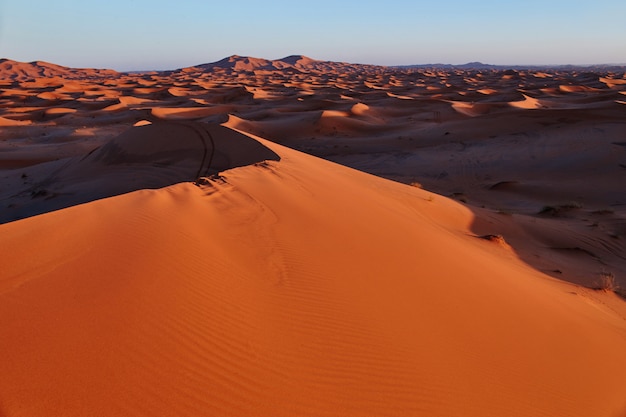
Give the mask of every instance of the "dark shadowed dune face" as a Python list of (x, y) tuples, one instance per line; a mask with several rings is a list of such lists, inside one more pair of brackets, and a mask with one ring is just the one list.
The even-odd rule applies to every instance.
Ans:
[(159, 122), (150, 125), (132, 128), (100, 147), (81, 157), (74, 157), (32, 166), (14, 172), (8, 182), (13, 183), (21, 182), (21, 188), (10, 187), (10, 192), (4, 192), (0, 195), (4, 203), (0, 209), (0, 222), (7, 222), (99, 199), (143, 189), (156, 189), (182, 182), (194, 181), (203, 176), (209, 176), (228, 169), (252, 164), (267, 160), (279, 160), (278, 155), (251, 138), (223, 126), (192, 122)]

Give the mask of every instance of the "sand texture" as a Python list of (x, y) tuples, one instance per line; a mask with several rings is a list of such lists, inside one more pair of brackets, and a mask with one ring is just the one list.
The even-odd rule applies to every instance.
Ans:
[(626, 79), (623, 73), (568, 70), (398, 69), (317, 61), (300, 55), (273, 60), (233, 56), (217, 62), (173, 71), (130, 74), (1, 60), (0, 72), (0, 416), (484, 416), (617, 417), (626, 415), (626, 306), (619, 286), (626, 287)]

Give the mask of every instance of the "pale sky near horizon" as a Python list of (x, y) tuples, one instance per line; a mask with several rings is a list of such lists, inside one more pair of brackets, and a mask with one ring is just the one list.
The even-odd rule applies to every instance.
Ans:
[(458, 0), (438, 1), (428, 0), (342, 1), (318, 0), (314, 2), (241, 0), (237, 1), (161, 0), (0, 0), (0, 57), (23, 61), (41, 60), (72, 67), (112, 68), (120, 71), (177, 68), (215, 61), (233, 54), (275, 59), (294, 54), (302, 54), (315, 59), (386, 65), (441, 63), (461, 64), (476, 61), (493, 64), (580, 64), (626, 63), (626, 0), (520, 0), (513, 2), (502, 0)]

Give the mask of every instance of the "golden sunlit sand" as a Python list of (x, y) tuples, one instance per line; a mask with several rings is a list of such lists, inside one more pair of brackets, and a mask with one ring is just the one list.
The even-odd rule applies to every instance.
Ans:
[(233, 56), (218, 62), (174, 71), (127, 74), (104, 70), (72, 69), (45, 63), (0, 62), (0, 254), (0, 416), (85, 415), (154, 416), (623, 416), (626, 412), (626, 305), (619, 295), (626, 275), (626, 114), (624, 73), (546, 70), (399, 69), (318, 61), (300, 56), (271, 60)]

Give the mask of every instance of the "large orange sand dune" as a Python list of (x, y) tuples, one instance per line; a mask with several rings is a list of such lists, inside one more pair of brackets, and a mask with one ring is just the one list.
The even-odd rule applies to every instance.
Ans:
[(469, 210), (457, 203), (422, 190), (368, 175), (258, 139), (282, 159), (228, 170), (198, 186), (187, 182), (156, 190), (138, 191), (0, 225), (0, 251), (5, 261), (0, 277), (0, 414), (8, 416), (66, 415), (255, 416), (622, 416), (626, 411), (624, 376), (626, 372), (626, 308), (614, 295), (585, 289), (548, 278), (522, 263), (506, 245), (475, 237), (468, 228), (475, 219)]

